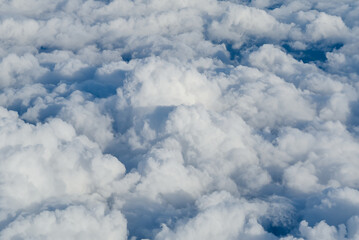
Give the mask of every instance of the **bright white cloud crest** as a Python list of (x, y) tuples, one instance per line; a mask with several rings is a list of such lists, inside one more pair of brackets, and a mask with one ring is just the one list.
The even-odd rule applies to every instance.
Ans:
[(359, 95), (358, 72), (359, 56), (359, 6), (356, 0), (337, 1), (319, 0), (194, 1), (120, 0), (101, 1), (89, 0), (59, 1), (0, 0), (0, 239), (161, 239), (239, 239), (270, 240), (359, 239)]

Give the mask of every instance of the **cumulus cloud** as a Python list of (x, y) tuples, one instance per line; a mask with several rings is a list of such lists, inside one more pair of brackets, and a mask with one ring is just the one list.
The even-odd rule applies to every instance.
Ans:
[(48, 71), (46, 68), (40, 66), (38, 61), (33, 55), (29, 54), (22, 56), (18, 56), (14, 54), (10, 54), (1, 60), (0, 64), (1, 78), (2, 79), (1, 83), (1, 87), (5, 87), (13, 85), (22, 85), (25, 83), (29, 83), (34, 82), (38, 79)]
[(3, 239), (45, 239), (49, 238), (54, 239), (98, 239), (102, 238), (109, 239), (127, 239), (126, 221), (122, 214), (117, 211), (113, 211), (109, 214), (101, 213), (101, 206), (94, 206), (95, 211), (80, 205), (81, 206), (70, 206), (67, 208), (62, 210), (58, 209), (54, 211), (42, 211), (34, 215), (23, 217), (19, 217), (0, 233), (0, 237)]
[(124, 166), (114, 157), (110, 155), (103, 155), (100, 150), (97, 144), (92, 142), (86, 136), (77, 136), (73, 127), (59, 119), (53, 119), (46, 123), (34, 126), (23, 122), (22, 120), (18, 119), (17, 113), (1, 108), (1, 149), (2, 155), (7, 157), (2, 158), (1, 204), (2, 214), (2, 220), (7, 217), (5, 215), (22, 208), (27, 208), (34, 204), (38, 204), (47, 199), (53, 198), (57, 196), (78, 196), (98, 191), (105, 196), (111, 194), (109, 186), (116, 183), (116, 181), (121, 179), (125, 171)]
[(306, 33), (315, 41), (322, 40), (322, 39), (343, 38), (345, 39), (345, 35), (348, 34), (348, 29), (345, 25), (345, 24), (340, 17), (334, 16), (329, 15), (325, 13), (319, 13), (319, 14), (314, 21), (307, 25), (306, 29)]
[(357, 239), (359, 235), (358, 181), (359, 129), (358, 106), (359, 6), (356, 1), (313, 0), (197, 1), (120, 0), (100, 1), (93, 0), (47, 1), (0, 0), (0, 239), (261, 239), (265, 240), (334, 239)]
[(209, 29), (209, 33), (214, 39), (222, 41), (226, 40), (233, 41), (236, 47), (238, 47), (245, 42), (248, 35), (253, 38), (267, 38), (275, 40), (279, 40), (287, 38), (287, 36), (291, 28), (291, 25), (278, 22), (275, 18), (263, 10), (251, 7), (240, 5), (228, 5), (228, 9), (224, 13), (219, 19), (218, 21), (213, 21)]
[(156, 239), (216, 239), (220, 238), (227, 239), (275, 239), (275, 237), (265, 232), (263, 228), (257, 221), (258, 215), (263, 214), (266, 210), (265, 204), (261, 203), (255, 203), (243, 202), (231, 196), (225, 192), (217, 192), (207, 196), (205, 196), (198, 200), (197, 204), (200, 211), (200, 213), (186, 223), (177, 227), (175, 232), (170, 231), (166, 225), (163, 225), (161, 231), (156, 237)]

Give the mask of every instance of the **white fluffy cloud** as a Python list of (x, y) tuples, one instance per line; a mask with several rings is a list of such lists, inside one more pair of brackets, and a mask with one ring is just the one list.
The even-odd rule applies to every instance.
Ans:
[(307, 25), (306, 29), (306, 33), (315, 41), (321, 40), (324, 39), (332, 39), (341, 38), (345, 39), (347, 34), (349, 33), (348, 29), (345, 24), (340, 17), (336, 16), (332, 16), (325, 13), (319, 13), (319, 14), (314, 21)]
[(273, 235), (266, 233), (261, 225), (257, 222), (258, 216), (265, 212), (267, 206), (263, 203), (252, 203), (238, 200), (225, 192), (216, 192), (208, 196), (204, 196), (196, 202), (200, 212), (193, 218), (186, 223), (182, 225), (177, 226), (174, 232), (168, 229), (167, 225), (163, 225), (161, 231), (156, 237), (156, 239), (216, 239), (220, 238), (225, 239), (276, 239)]
[(32, 55), (30, 53), (20, 57), (15, 54), (10, 54), (1, 60), (0, 66), (1, 78), (1, 83), (0, 87), (5, 87), (13, 85), (22, 85), (25, 83), (33, 83), (48, 71), (46, 68), (40, 66), (38, 60)]
[(215, 39), (221, 41), (226, 40), (233, 41), (237, 48), (247, 40), (248, 35), (254, 38), (267, 38), (275, 40), (287, 39), (291, 26), (291, 25), (278, 22), (275, 18), (263, 10), (251, 7), (240, 5), (235, 5), (229, 4), (227, 8), (222, 16), (220, 16), (219, 21), (213, 21), (209, 29), (209, 34)]
[(25, 211), (33, 211), (34, 206), (43, 204), (56, 198), (63, 199), (77, 198), (87, 194), (97, 193), (106, 198), (112, 194), (111, 188), (121, 179), (125, 171), (124, 167), (114, 156), (102, 154), (97, 144), (90, 141), (84, 136), (77, 136), (73, 127), (59, 119), (54, 119), (44, 124), (30, 125), (17, 118), (17, 113), (1, 108), (1, 153), (3, 157), (1, 161), (1, 214), (1, 220), (4, 221), (21, 209)]
[(359, 6), (356, 0), (337, 1), (331, 0), (282, 0), (228, 1), (206, 0), (195, 1), (121, 0), (97, 1), (93, 0), (47, 1), (0, 0), (0, 239), (265, 239), (357, 239), (359, 232), (358, 184), (359, 128), (358, 96), (359, 32)]
[(88, 208), (84, 206), (70, 206), (65, 209), (58, 209), (54, 211), (41, 211), (35, 215), (31, 215), (24, 217), (19, 217), (0, 233), (0, 238), (3, 239), (65, 239), (116, 239), (123, 240), (127, 238), (126, 220), (120, 212), (116, 211), (106, 214), (99, 203), (99, 207), (95, 205)]

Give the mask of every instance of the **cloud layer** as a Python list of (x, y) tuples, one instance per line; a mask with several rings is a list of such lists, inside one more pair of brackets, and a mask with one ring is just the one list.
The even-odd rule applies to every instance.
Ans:
[(114, 0), (110, 1), (74, 0), (39, 1), (35, 0), (0, 0), (0, 239), (229, 239), (283, 240), (316, 239), (359, 239), (359, 110), (359, 69), (359, 5), (357, 1), (311, 0), (200, 1)]

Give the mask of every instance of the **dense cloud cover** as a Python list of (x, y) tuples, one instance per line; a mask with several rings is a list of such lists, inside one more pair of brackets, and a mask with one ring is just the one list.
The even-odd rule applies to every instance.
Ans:
[(0, 0), (0, 239), (123, 239), (188, 240), (192, 239), (317, 240), (359, 240), (359, 4), (358, 0), (227, 0), (166, 1), (156, 0)]

